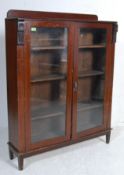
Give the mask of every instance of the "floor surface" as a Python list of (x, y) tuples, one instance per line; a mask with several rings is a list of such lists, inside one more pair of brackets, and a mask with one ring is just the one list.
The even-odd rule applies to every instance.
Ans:
[(86, 141), (73, 145), (62, 148), (35, 156), (25, 159), (24, 164), (24, 170), (22, 171), (18, 171), (17, 166), (17, 159), (15, 158), (14, 160), (10, 161), (8, 157), (7, 137), (7, 130), (6, 128), (0, 129), (0, 175), (56, 175), (124, 175), (124, 127), (120, 126), (113, 129), (110, 144), (106, 144), (105, 141), (105, 136)]

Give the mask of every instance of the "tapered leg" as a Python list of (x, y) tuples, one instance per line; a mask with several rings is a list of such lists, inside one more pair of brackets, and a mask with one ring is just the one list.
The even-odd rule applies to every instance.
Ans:
[(18, 158), (18, 168), (19, 170), (23, 170), (23, 156), (19, 155)]
[(110, 140), (111, 132), (108, 132), (106, 135), (106, 143), (109, 144)]
[(9, 156), (10, 160), (14, 159), (14, 154), (13, 153), (9, 148)]

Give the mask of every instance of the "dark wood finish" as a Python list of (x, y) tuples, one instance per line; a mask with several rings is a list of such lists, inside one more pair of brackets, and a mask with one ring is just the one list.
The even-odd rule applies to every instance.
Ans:
[[(18, 147), (18, 114), (17, 107), (18, 109), (17, 96), (17, 71), (16, 52), (16, 44), (17, 36), (15, 35), (10, 35), (10, 33), (17, 33), (16, 20), (10, 21), (6, 20), (6, 47), (7, 53), (6, 53), (7, 71), (7, 88), (8, 98), (8, 102), (9, 124), (9, 138), (10, 142), (12, 142), (15, 147)], [(11, 92), (11, 87), (14, 90), (12, 91)], [(13, 67), (10, 66), (12, 63)], [(14, 83), (11, 83), (12, 82)]]
[(13, 160), (14, 158), (14, 154), (9, 148), (9, 156), (10, 160)]
[[(105, 130), (107, 131), (102, 132), (104, 131), (100, 131), (98, 134), (98, 132), (91, 135), (91, 134), (85, 137), (82, 137), (77, 140), (73, 140), (64, 142), (60, 144), (53, 145), (46, 147), (36, 149), (20, 154), (16, 148), (10, 143), (8, 143), (9, 147), (9, 149), (12, 151), (10, 152), (14, 154), (13, 155), (15, 154), (17, 156), (19, 165), (18, 169), (21, 170), (23, 169), (23, 164), (24, 158), (25, 158), (35, 155), (45, 152), (56, 149), (60, 148), (64, 146), (69, 146), (69, 145), (77, 143), (83, 141), (93, 138), (101, 136), (106, 135), (106, 143), (109, 143), (110, 139), (110, 134), (111, 130)], [(21, 155), (21, 159), (20, 157)]]
[(23, 170), (23, 156), (22, 155), (18, 155), (18, 167), (19, 165), (18, 169), (20, 170)]
[(53, 19), (62, 19), (66, 20), (64, 19), (73, 20), (82, 20), (80, 21), (84, 20), (83, 21), (87, 20), (85, 21), (91, 20), (95, 21), (99, 19), (98, 18), (97, 15), (83, 14), (68, 13), (64, 13), (50, 12), (44, 12), (32, 11), (16, 10), (9, 10), (7, 14), (7, 17), (10, 18), (24, 18), (39, 19), (43, 18), (44, 19), (52, 18)]
[[(26, 150), (35, 149), (42, 146), (46, 146), (48, 145), (60, 143), (66, 141), (70, 139), (71, 125), (70, 121), (71, 119), (71, 98), (72, 91), (69, 86), (69, 84), (72, 88), (72, 78), (71, 73), (72, 72), (68, 71), (67, 80), (67, 95), (66, 102), (67, 100), (66, 106), (67, 104), (66, 111), (66, 135), (64, 136), (58, 137), (54, 139), (51, 139), (45, 140), (35, 144), (31, 144), (31, 125), (29, 125), (30, 119), (30, 101), (29, 103), (30, 95), (30, 56), (30, 46), (28, 41), (30, 41), (30, 35), (29, 30), (31, 26), (42, 27), (55, 27), (53, 26), (60, 27), (67, 27), (70, 31), (69, 37), (68, 38), (68, 42), (71, 43), (72, 43), (73, 38), (70, 34), (73, 32), (73, 28), (70, 28), (70, 23), (64, 22), (58, 22), (60, 21), (53, 22), (49, 22), (45, 21), (41, 23), (40, 21), (37, 22), (27, 21), (27, 23), (25, 23), (25, 30), (26, 32), (24, 40), (25, 41), (25, 45), (24, 49), (25, 53), (25, 75), (25, 83), (26, 105), (25, 111), (28, 115), (29, 114), (26, 118), (27, 131)], [(72, 66), (72, 60), (71, 60), (73, 52), (71, 51), (73, 46), (69, 45), (68, 54), (68, 70), (70, 70)]]
[(116, 34), (118, 30), (118, 26), (117, 23), (114, 23), (112, 29), (112, 43), (115, 43), (116, 41)]
[[(69, 146), (69, 145), (84, 141), (89, 139), (94, 138), (105, 135), (107, 136), (107, 134), (109, 135), (111, 131), (110, 128), (109, 130), (97, 132), (89, 135), (87, 136), (81, 137), (77, 140), (72, 140), (64, 142), (60, 143), (62, 144), (57, 144), (48, 146), (41, 148), (31, 150), (24, 153), (22, 153), (20, 154), (16, 148), (10, 143), (8, 143), (9, 147), (9, 148), (13, 153), (14, 154), (17, 156), (18, 159), (20, 155), (21, 156), (21, 164), (19, 166), (19, 170), (22, 170), (23, 166), (23, 162), (24, 158), (25, 158), (35, 155), (45, 152), (60, 148), (65, 146)], [(19, 163), (20, 161), (20, 160), (18, 161)]]
[[(77, 128), (77, 91), (73, 90), (73, 139), (77, 139), (78, 137), (82, 137), (86, 135), (88, 135), (92, 133), (97, 131), (98, 133), (101, 129), (105, 130), (104, 129), (110, 128), (110, 121), (108, 126), (106, 126), (108, 122), (106, 121), (110, 120), (111, 102), (109, 104), (109, 102), (112, 97), (112, 82), (113, 72), (112, 72), (114, 65), (113, 66), (114, 57), (113, 57), (109, 55), (115, 52), (111, 52), (112, 46), (112, 42), (111, 44), (112, 38), (112, 34), (111, 36), (112, 31), (112, 27), (113, 27), (111, 24), (103, 23), (104, 24), (96, 23), (95, 22), (91, 24), (90, 23), (86, 24), (87, 23), (79, 24), (79, 26), (77, 27), (82, 28), (80, 27), (85, 28), (105, 28), (107, 31), (107, 37), (106, 54), (106, 63), (105, 68), (106, 66), (106, 70), (105, 74), (106, 74), (105, 78), (105, 82), (104, 99), (104, 118), (103, 125), (99, 127), (93, 128), (79, 133), (78, 134), (76, 130)], [(78, 55), (78, 48), (76, 47), (78, 42), (78, 34), (79, 28), (77, 31), (77, 34), (75, 38), (75, 54), (74, 59), (75, 57), (74, 68), (75, 71), (74, 76), (74, 82), (77, 82), (80, 74), (78, 74), (78, 59), (76, 58), (80, 57)], [(93, 48), (97, 47), (96, 46), (95, 44), (94, 47), (91, 46), (91, 48)], [(98, 49), (99, 48), (101, 45), (98, 45)], [(86, 46), (86, 47), (90, 48), (90, 47)], [(103, 44), (102, 46), (104, 46)], [(85, 45), (84, 48), (85, 49)]]
[[(82, 141), (99, 136), (104, 135), (106, 136), (106, 143), (109, 143), (111, 130), (111, 113), (112, 91), (113, 73), (114, 61), (115, 39), (117, 28), (117, 22), (101, 22), (96, 20), (98, 20), (96, 15), (73, 14), (46, 12), (38, 12), (15, 10), (10, 10), (7, 15), (6, 24), (6, 47), (7, 69), (7, 82), (8, 104), (9, 141), (9, 155), (10, 159), (13, 159), (15, 154), (18, 159), (19, 170), (23, 170), (23, 162), (24, 158), (43, 152)], [(65, 134), (66, 135), (44, 140), (34, 143), (31, 140), (31, 106), (30, 102), (31, 90), (31, 86), (40, 86), (44, 83), (43, 93), (47, 95), (49, 84), (55, 81), (67, 81), (67, 88), (62, 90), (66, 92), (66, 111)], [(52, 54), (57, 51), (61, 52), (66, 49), (66, 45), (59, 44), (54, 46), (49, 44), (49, 40), (48, 38), (39, 45), (34, 42), (34, 46), (30, 47), (31, 43), (31, 36), (30, 28), (33, 26), (37, 27), (64, 28), (68, 28), (68, 37), (67, 74), (65, 74), (65, 66), (62, 70), (62, 74), (51, 74), (49, 68), (46, 70), (46, 74), (32, 77), (30, 62), (31, 55), (33, 52), (35, 58), (39, 59), (38, 55), (42, 52)], [(93, 127), (77, 132), (77, 122), (78, 118), (77, 113), (78, 109), (82, 112), (102, 107), (103, 105), (104, 107), (103, 123), (99, 126)], [(105, 84), (104, 95), (98, 99), (100, 100), (104, 99), (104, 104), (95, 102), (92, 105), (85, 102), (80, 108), (77, 106), (78, 102), (78, 96), (86, 102), (91, 96), (91, 89), (90, 85), (92, 80), (98, 77), (103, 77)], [(93, 56), (100, 50), (106, 50), (106, 57), (105, 69), (97, 69), (92, 66), (94, 57)], [(53, 113), (47, 112), (40, 107), (40, 102), (36, 105), (37, 109), (33, 114), (32, 121), (40, 120), (42, 115), (35, 117), (35, 113), (39, 112), (40, 115), (43, 111), (45, 115), (42, 117), (45, 121), (49, 118), (52, 120), (59, 112), (59, 107), (55, 112), (53, 109)], [(106, 36), (106, 42), (96, 43), (92, 41), (92, 37), (90, 29), (104, 29), (107, 31)], [(85, 38), (79, 38), (79, 32), (80, 28), (86, 29), (90, 31)], [(85, 92), (80, 88), (78, 93), (79, 84), (78, 86), (78, 79)], [(52, 96), (53, 100), (57, 88), (55, 88)], [(48, 59), (46, 64), (51, 64)], [(46, 59), (43, 53), (42, 58)], [(79, 64), (78, 59), (82, 59)], [(92, 51), (93, 55), (88, 51)], [(83, 69), (81, 67), (84, 62)], [(35, 93), (39, 94), (35, 89)], [(88, 43), (86, 40), (88, 37)], [(99, 61), (101, 58), (99, 55)]]
[(109, 132), (107, 132), (106, 135), (106, 143), (109, 144), (110, 140), (111, 131)]
[(23, 69), (24, 63), (23, 58), (24, 60), (23, 53), (23, 47), (19, 46), (17, 46), (17, 35), (12, 35), (12, 33), (17, 33), (17, 20), (15, 20), (15, 19), (11, 21), (7, 19), (6, 20), (6, 46), (7, 54), (6, 52), (7, 71), (7, 85), (8, 101), (9, 127), (9, 141), (11, 141), (15, 147), (16, 147), (21, 151), (25, 151), (25, 138), (24, 134), (25, 130), (24, 123), (24, 101), (23, 103), (24, 95), (23, 81), (24, 79), (24, 73)]

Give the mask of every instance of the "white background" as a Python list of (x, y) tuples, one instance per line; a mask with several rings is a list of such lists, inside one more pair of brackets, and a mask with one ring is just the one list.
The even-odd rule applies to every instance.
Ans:
[(31, 10), (48, 11), (65, 12), (84, 13), (97, 14), (100, 20), (103, 20), (118, 21), (119, 26), (119, 30), (117, 36), (116, 50), (115, 57), (114, 79), (113, 97), (112, 114), (112, 126), (115, 126), (119, 124), (124, 122), (124, 109), (123, 105), (124, 95), (124, 57), (124, 39), (124, 35), (123, 31), (124, 29), (123, 10), (124, 12), (122, 0), (67, 0), (60, 0), (62, 1), (56, 0), (23, 0), (19, 1), (15, 0), (0, 0), (0, 126), (6, 127), (7, 125), (7, 100), (6, 93), (6, 71), (5, 50), (5, 33), (4, 20), (6, 16), (7, 11), (10, 9), (24, 9)]
[[(27, 175), (80, 175), (122, 175), (124, 174), (124, 164), (123, 166), (124, 158), (124, 151), (123, 147), (124, 143), (124, 128), (115, 129), (117, 125), (124, 124), (124, 109), (123, 105), (124, 93), (124, 57), (123, 59), (124, 45), (124, 29), (123, 10), (124, 12), (123, 4), (123, 0), (60, 0), (62, 1), (56, 0), (0, 0), (0, 175), (18, 175), (22, 174)], [(7, 134), (7, 113), (6, 80), (6, 72), (5, 49), (5, 36), (4, 19), (6, 16), (6, 14), (9, 9), (18, 9), (46, 11), (66, 12), (83, 13), (97, 14), (100, 20), (118, 21), (119, 26), (119, 30), (117, 36), (116, 50), (115, 57), (114, 81), (112, 113), (112, 125), (114, 129), (112, 133), (111, 141), (109, 145), (105, 145), (105, 137), (102, 137), (83, 142), (73, 145), (35, 156), (29, 159), (25, 159), (25, 164), (23, 172), (19, 172), (17, 169), (17, 159), (10, 161), (8, 157), (8, 151), (6, 142), (8, 141)]]

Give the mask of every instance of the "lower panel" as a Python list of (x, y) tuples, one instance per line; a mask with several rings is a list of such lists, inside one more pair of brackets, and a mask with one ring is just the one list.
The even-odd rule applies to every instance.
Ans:
[[(51, 118), (49, 117), (44, 119), (34, 120), (33, 119), (32, 126), (32, 142), (35, 143), (39, 141), (39, 140), (43, 140), (52, 138), (57, 137), (64, 136), (65, 132), (64, 127), (65, 129), (64, 125), (65, 127), (65, 121), (62, 114), (58, 114), (58, 115)], [(41, 130), (42, 127), (42, 132)]]
[(80, 132), (84, 131), (88, 129), (94, 128), (102, 125), (103, 121), (102, 119), (103, 111), (103, 104), (100, 102), (96, 102), (98, 101), (94, 102), (93, 101), (91, 102), (86, 102), (88, 103), (84, 102), (86, 103), (82, 102), (78, 103), (78, 118), (77, 122), (78, 122), (77, 124), (78, 128), (77, 126), (77, 131)]
[(24, 158), (28, 157), (44, 152), (59, 148), (73, 144), (86, 140), (100, 136), (105, 135), (111, 132), (111, 129), (109, 129), (105, 131), (101, 131), (96, 133), (94, 131), (94, 133), (80, 138), (73, 140), (63, 142), (58, 144), (50, 145), (45, 147), (39, 148), (23, 153), (18, 152), (18, 150), (10, 143), (8, 143), (11, 150), (18, 156), (18, 154), (24, 155), (23, 156)]

